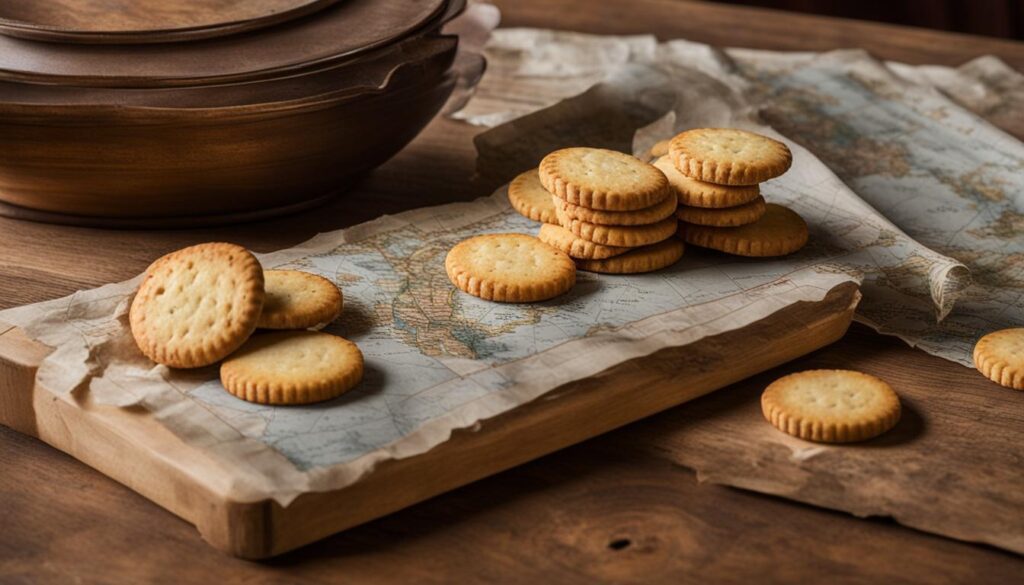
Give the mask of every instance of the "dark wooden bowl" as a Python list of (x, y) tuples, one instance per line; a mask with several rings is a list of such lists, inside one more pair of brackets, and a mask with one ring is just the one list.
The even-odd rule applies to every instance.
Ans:
[(340, 0), (21, 0), (0, 2), (0, 34), (39, 41), (93, 44), (128, 44), (179, 42), (217, 37), (264, 28), (314, 13)]
[(417, 34), (432, 34), (462, 9), (465, 0), (345, 0), (312, 16), (254, 32), (195, 42), (131, 46), (81, 45), (38, 42), (0, 35), (0, 80), (66, 86), (132, 88), (210, 85), (280, 77), (349, 60)]
[(209, 223), (209, 216), (257, 213), (265, 209), (293, 208), (345, 189), (366, 172), (384, 162), (410, 141), (442, 107), (455, 85), (454, 74), (428, 75), (427, 70), (413, 67), (398, 69), (386, 87), (377, 92), (221, 108), (170, 109), (109, 106), (74, 107), (0, 104), (0, 201), (21, 209), (87, 219), (118, 218), (138, 227), (148, 218), (166, 226), (168, 219), (195, 218), (196, 223)]
[[(0, 81), (0, 111), (16, 105), (66, 107), (116, 106), (146, 108), (219, 108), (309, 99), (322, 100), (326, 96), (338, 97), (383, 91), (389, 85), (394, 89), (391, 78), (400, 69), (418, 69), (421, 75), (439, 77), (451, 67), (458, 45), (458, 37), (441, 35), (415, 37), (371, 52), (357, 59), (279, 78), (210, 86), (158, 88), (95, 88)], [(409, 70), (400, 78), (406, 81), (413, 78)]]

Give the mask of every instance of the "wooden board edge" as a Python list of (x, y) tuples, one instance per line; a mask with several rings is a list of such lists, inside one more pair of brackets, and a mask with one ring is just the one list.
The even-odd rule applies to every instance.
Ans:
[[(449, 441), (420, 456), (385, 462), (360, 482), (339, 490), (304, 494), (285, 508), (270, 500), (248, 503), (225, 500), (220, 489), (230, 481), (213, 461), (138, 410), (85, 404), (82, 409), (58, 399), (35, 382), (35, 369), (50, 350), (32, 341), (17, 328), (0, 335), (0, 423), (38, 438), (71, 455), (197, 526), (202, 537), (211, 545), (234, 556), (252, 559), (272, 557), (401, 509), (693, 399), (806, 354), (840, 339), (849, 327), (860, 293), (852, 282), (834, 287), (821, 301), (795, 303), (752, 325), (618, 365), (592, 378), (564, 386), (531, 403), (484, 422), (475, 430), (456, 431)], [(706, 368), (729, 359), (735, 368)], [(563, 424), (568, 412), (579, 425)]]
[[(563, 386), (537, 400), (502, 415), (482, 422), (477, 429), (456, 431), (449, 441), (418, 457), (384, 462), (358, 483), (341, 490), (303, 494), (286, 508), (267, 501), (252, 511), (252, 515), (263, 514), (268, 504), (272, 515), (260, 529), (271, 541), (257, 544), (250, 534), (234, 534), (229, 551), (238, 556), (257, 559), (278, 555), (556, 451), (704, 395), (838, 341), (849, 328), (860, 294), (857, 285), (847, 282), (832, 289), (822, 301), (796, 303), (752, 325), (621, 364), (594, 377)], [(718, 362), (726, 355), (736, 367), (707, 369), (707, 364)], [(564, 423), (567, 412), (580, 424), (568, 425)]]

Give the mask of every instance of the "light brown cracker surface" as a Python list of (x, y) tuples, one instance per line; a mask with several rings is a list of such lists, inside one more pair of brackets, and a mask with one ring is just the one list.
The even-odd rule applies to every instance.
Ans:
[(445, 265), (448, 276), (455, 286), (466, 293), (489, 300), (504, 302), (528, 302), (546, 300), (567, 292), (575, 284), (575, 264), (565, 253), (531, 236), (511, 233), (507, 234), (490, 234), (473, 237), (459, 243), (450, 250), (446, 258)]
[(149, 266), (131, 305), (129, 318), (132, 335), (143, 354), (158, 363), (177, 368), (194, 368), (212, 364), (224, 358), (240, 346), (256, 328), (265, 298), (263, 271), (255, 257), (243, 247), (227, 243), (207, 243), (193, 246), (165, 255)]
[(541, 184), (537, 169), (532, 169), (519, 175), (508, 185), (508, 197), (511, 205), (518, 213), (532, 220), (552, 224), (557, 224), (552, 196)]
[(727, 128), (704, 128), (685, 131), (674, 137), (670, 142), (669, 154), (675, 166), (682, 174), (697, 180), (724, 185), (753, 185), (781, 175), (789, 168), (792, 162), (792, 155), (788, 147), (783, 143), (765, 136), (743, 130)]
[[(605, 225), (615, 225), (628, 226), (653, 224), (672, 216), (678, 205), (677, 199), (670, 196), (652, 207), (633, 211), (614, 211), (596, 210), (575, 205), (556, 197), (552, 197), (556, 210), (560, 210), (566, 217), (590, 223)], [(556, 223), (558, 222), (556, 212)]]
[(648, 208), (662, 201), (671, 194), (667, 180), (662, 172), (652, 166), (630, 155), (615, 151), (595, 148), (574, 147), (559, 150), (546, 155), (539, 165), (540, 180), (546, 190), (562, 199), (579, 206), (610, 211), (627, 211)]
[(603, 259), (608, 258), (629, 252), (632, 248), (607, 246), (584, 240), (567, 229), (557, 225), (546, 224), (541, 226), (537, 237), (543, 242), (564, 252), (572, 258), (583, 259)]
[(258, 327), (266, 329), (319, 329), (336, 319), (342, 311), (343, 298), (340, 290), (330, 281), (323, 277), (305, 272), (292, 270), (268, 270), (264, 272), (265, 300)]
[(806, 222), (795, 212), (785, 207), (775, 204), (767, 204), (765, 213), (757, 222), (737, 227), (716, 227), (687, 224), (681, 232), (686, 242), (699, 246), (741, 256), (761, 257), (780, 256), (796, 252), (806, 244), (809, 236)]
[(561, 210), (556, 210), (559, 220), (564, 227), (582, 239), (609, 246), (622, 247), (637, 247), (653, 244), (671, 237), (677, 230), (678, 222), (674, 216), (654, 224), (634, 226), (612, 226), (589, 223), (567, 217)]
[(325, 333), (309, 331), (284, 331), (256, 334), (220, 366), (220, 375), (223, 386), (232, 394), (247, 401), (265, 404), (289, 405), (313, 403), (337, 397), (353, 387), (362, 379), (364, 366), (362, 353), (354, 343), (343, 338)]
[(675, 263), (684, 255), (684, 245), (682, 241), (676, 238), (670, 238), (659, 243), (634, 249), (622, 255), (600, 260), (577, 260), (577, 267), (581, 270), (592, 272), (610, 274), (631, 274), (651, 272), (667, 267)]
[(985, 335), (976, 343), (973, 354), (974, 363), (979, 372), (991, 380), (1005, 387), (1024, 391), (1024, 328), (1011, 328), (997, 331)]
[(763, 197), (759, 197), (748, 203), (735, 207), (715, 209), (710, 209), (697, 207), (681, 206), (677, 209), (676, 215), (679, 220), (692, 224), (722, 227), (734, 227), (749, 224), (757, 221), (763, 216), (766, 210), (766, 205)]
[(784, 376), (768, 386), (762, 395), (761, 403), (764, 416), (772, 425), (786, 433), (807, 440), (838, 443), (866, 440), (891, 429), (899, 420), (901, 411), (899, 398), (889, 385), (874, 376), (850, 370), (811, 370)]
[(692, 207), (711, 208), (720, 208), (733, 207), (747, 203), (757, 198), (760, 194), (759, 185), (739, 186), (718, 185), (693, 179), (680, 173), (668, 156), (663, 156), (652, 164), (663, 171), (676, 194), (679, 204)]

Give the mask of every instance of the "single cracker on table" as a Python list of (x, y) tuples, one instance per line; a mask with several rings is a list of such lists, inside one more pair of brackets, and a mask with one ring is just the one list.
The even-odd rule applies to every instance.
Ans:
[(518, 213), (532, 220), (550, 224), (557, 224), (552, 196), (541, 184), (537, 169), (532, 169), (518, 175), (508, 186), (508, 197), (511, 205)]
[(1018, 390), (1024, 390), (1024, 328), (1010, 328), (993, 332), (984, 336), (976, 343), (973, 354), (973, 360), (978, 371), (991, 380), (1005, 387)]
[(588, 208), (612, 211), (632, 211), (651, 207), (661, 202), (671, 194), (666, 177), (658, 169), (630, 155), (615, 151), (595, 148), (576, 147), (558, 150), (545, 156), (539, 167), (540, 180), (546, 190), (558, 197), (575, 205)]
[(673, 265), (683, 256), (685, 247), (682, 241), (676, 238), (670, 238), (656, 244), (633, 249), (625, 254), (605, 259), (595, 260), (576, 260), (578, 269), (590, 272), (610, 274), (635, 274), (655, 271)]
[(265, 300), (258, 324), (258, 328), (269, 329), (320, 329), (336, 319), (342, 311), (343, 299), (341, 291), (330, 281), (318, 275), (292, 270), (264, 270)]
[(568, 255), (534, 237), (522, 234), (508, 233), (479, 235), (462, 241), (450, 250), (445, 261), (446, 271), (452, 283), (466, 293), (488, 300), (503, 302), (529, 302), (546, 300), (569, 291), (575, 283), (575, 265)]
[(193, 368), (206, 366), (221, 360), (243, 344), (256, 329), (265, 299), (263, 270), (256, 258), (243, 247), (227, 243), (206, 243), (185, 248), (161, 257), (149, 266), (131, 305), (129, 318), (132, 335), (142, 353), (155, 362), (175, 368)]
[(537, 237), (543, 242), (560, 250), (575, 259), (582, 259), (599, 260), (609, 258), (629, 252), (633, 248), (607, 246), (584, 240), (570, 231), (558, 225), (544, 224), (540, 229)]
[(704, 128), (688, 130), (679, 134), (670, 141), (669, 154), (675, 166), (682, 174), (697, 180), (723, 185), (754, 185), (783, 174), (792, 165), (792, 155), (788, 147), (781, 142), (756, 133), (730, 128)]
[(871, 375), (849, 370), (811, 370), (787, 375), (770, 384), (762, 394), (761, 403), (764, 416), (773, 426), (786, 433), (802, 439), (821, 442), (839, 443), (865, 440), (881, 434), (895, 426), (900, 417), (901, 409), (898, 396), (887, 383)]
[(757, 257), (783, 256), (798, 251), (807, 243), (809, 235), (806, 222), (795, 212), (783, 206), (775, 204), (767, 204), (765, 214), (757, 222), (737, 227), (714, 227), (687, 224), (680, 232), (687, 243), (740, 256)]
[[(554, 207), (562, 212), (566, 217), (594, 224), (628, 226), (653, 224), (672, 216), (678, 205), (677, 198), (669, 196), (659, 203), (649, 208), (632, 211), (614, 211), (596, 210), (572, 204), (557, 197), (550, 197), (554, 203)], [(558, 223), (556, 212), (556, 223)]]
[(751, 202), (736, 207), (713, 209), (684, 206), (680, 206), (677, 210), (676, 215), (678, 219), (684, 222), (698, 225), (722, 227), (732, 227), (745, 225), (756, 222), (765, 214), (766, 206), (764, 198), (760, 196)]
[(662, 156), (652, 164), (665, 174), (671, 186), (676, 193), (679, 205), (704, 208), (725, 208), (739, 206), (757, 199), (760, 195), (760, 189), (758, 185), (743, 186), (734, 186), (718, 185), (693, 179), (680, 173), (668, 156)]
[(253, 335), (239, 350), (221, 364), (220, 375), (222, 385), (232, 394), (247, 401), (264, 404), (287, 405), (307, 404), (332, 399), (354, 387), (362, 379), (364, 368), (363, 356), (356, 344), (343, 338), (325, 333), (310, 331), (280, 331)]
[(617, 226), (594, 224), (567, 217), (561, 210), (557, 208), (556, 213), (563, 227), (579, 237), (592, 242), (608, 246), (623, 247), (636, 247), (654, 244), (669, 238), (676, 233), (678, 222), (674, 216), (654, 224), (633, 226)]

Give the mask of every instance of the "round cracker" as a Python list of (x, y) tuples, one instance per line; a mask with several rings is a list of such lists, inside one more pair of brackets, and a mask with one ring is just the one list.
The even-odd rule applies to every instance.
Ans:
[(676, 193), (679, 205), (704, 208), (722, 208), (733, 207), (747, 203), (756, 199), (760, 194), (760, 189), (758, 185), (743, 186), (726, 186), (695, 180), (680, 173), (668, 156), (663, 156), (652, 164), (665, 174), (670, 184)]
[(781, 142), (756, 133), (730, 128), (703, 128), (685, 131), (674, 137), (670, 143), (669, 154), (675, 166), (682, 174), (698, 180), (723, 185), (753, 185), (783, 174), (792, 165), (792, 155), (788, 147)]
[(835, 443), (859, 441), (874, 437), (892, 428), (899, 421), (901, 409), (898, 396), (888, 384), (874, 376), (850, 370), (811, 370), (784, 376), (768, 386), (762, 395), (761, 401), (763, 414), (772, 425), (786, 433), (807, 440)]
[(220, 366), (221, 383), (231, 394), (250, 402), (279, 405), (293, 405), (313, 403), (335, 398), (355, 386), (362, 378), (364, 369), (363, 356), (356, 344), (343, 338), (325, 333), (310, 331), (283, 331), (256, 334)]
[(537, 238), (522, 234), (508, 233), (476, 236), (460, 242), (449, 251), (445, 261), (446, 271), (452, 283), (463, 292), (485, 299), (502, 302), (529, 302), (546, 300), (567, 292), (575, 283), (575, 266), (572, 260), (563, 252), (542, 242)]
[(670, 238), (653, 245), (636, 248), (622, 255), (600, 260), (576, 260), (577, 268), (584, 271), (609, 274), (631, 274), (652, 272), (669, 266), (676, 263), (684, 254), (684, 245), (682, 241), (676, 238)]
[(560, 250), (575, 259), (592, 259), (597, 260), (609, 258), (629, 252), (633, 248), (607, 246), (588, 241), (577, 236), (570, 231), (558, 225), (545, 224), (541, 226), (537, 237), (543, 242)]
[(542, 186), (537, 169), (532, 169), (519, 175), (508, 185), (508, 197), (511, 205), (518, 213), (532, 220), (550, 224), (557, 224), (554, 205), (552, 201), (552, 195)]
[(552, 152), (541, 161), (539, 171), (541, 183), (552, 194), (575, 205), (596, 209), (614, 211), (628, 211), (648, 208), (662, 201), (671, 194), (667, 179), (658, 169), (630, 155), (615, 151), (595, 148), (573, 147)]
[(697, 207), (681, 206), (677, 209), (676, 215), (678, 219), (690, 224), (721, 227), (732, 227), (745, 225), (756, 222), (765, 214), (766, 206), (764, 198), (759, 196), (754, 201), (738, 206), (729, 208), (711, 209)]
[(670, 140), (660, 140), (649, 148), (647, 159), (651, 161), (668, 154), (669, 150)]
[(632, 211), (614, 211), (596, 210), (572, 204), (557, 197), (550, 197), (554, 203), (554, 208), (561, 211), (567, 217), (594, 224), (629, 226), (654, 224), (672, 216), (678, 205), (677, 198), (669, 196), (659, 203), (649, 208)]
[(329, 280), (318, 275), (292, 270), (266, 270), (264, 274), (265, 300), (258, 324), (258, 328), (269, 329), (320, 329), (336, 319), (342, 311), (343, 299), (341, 291)]
[(688, 224), (682, 234), (687, 243), (736, 255), (752, 257), (761, 257), (782, 256), (798, 251), (807, 243), (809, 235), (806, 222), (795, 212), (783, 206), (775, 204), (767, 204), (765, 214), (757, 222), (737, 227), (714, 227)]
[(678, 225), (677, 219), (673, 216), (654, 224), (634, 226), (616, 226), (596, 224), (582, 221), (568, 217), (560, 209), (556, 208), (556, 213), (561, 225), (580, 238), (596, 243), (608, 246), (623, 247), (636, 247), (654, 244), (669, 238), (676, 233)]
[(192, 368), (210, 365), (224, 358), (244, 343), (256, 328), (265, 298), (263, 271), (255, 257), (243, 247), (228, 243), (206, 243), (185, 248), (161, 257), (149, 266), (131, 305), (129, 318), (132, 335), (142, 353), (155, 362), (175, 368)]
[(1005, 387), (1024, 391), (1024, 328), (1009, 328), (990, 333), (982, 337), (975, 346), (973, 354), (974, 363), (979, 372), (991, 380)]

